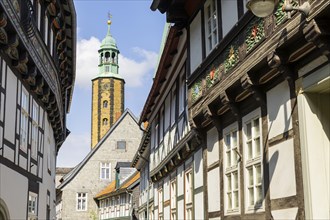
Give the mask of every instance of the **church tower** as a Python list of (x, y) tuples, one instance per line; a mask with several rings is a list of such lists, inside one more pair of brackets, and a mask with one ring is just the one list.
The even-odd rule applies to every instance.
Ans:
[(108, 20), (108, 29), (106, 37), (102, 41), (100, 48), (98, 51), (99, 55), (98, 74), (92, 81), (92, 114), (91, 119), (92, 123), (91, 134), (91, 148), (94, 148), (100, 140), (122, 114), (124, 110), (124, 88), (125, 80), (119, 75), (119, 71), (118, 59), (119, 51), (117, 47), (115, 39), (111, 36), (110, 30), (111, 20)]

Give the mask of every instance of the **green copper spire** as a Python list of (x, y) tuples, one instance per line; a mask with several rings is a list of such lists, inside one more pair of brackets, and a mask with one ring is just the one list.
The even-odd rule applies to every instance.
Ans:
[(112, 23), (110, 19), (107, 22), (108, 28), (107, 33), (104, 39), (102, 40), (100, 48), (98, 51), (99, 55), (99, 72), (97, 76), (98, 77), (112, 77), (121, 79), (123, 78), (119, 75), (118, 68), (119, 70), (118, 59), (119, 51), (117, 47), (116, 41), (112, 36), (110, 31), (110, 27)]

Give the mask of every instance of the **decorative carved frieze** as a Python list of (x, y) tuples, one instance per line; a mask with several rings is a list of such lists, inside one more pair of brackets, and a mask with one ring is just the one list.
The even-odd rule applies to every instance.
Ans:
[(14, 60), (18, 60), (19, 58), (19, 53), (17, 47), (19, 44), (19, 38), (17, 34), (14, 34), (10, 36), (9, 37), (7, 46), (6, 44), (3, 49), (6, 54), (12, 59)]

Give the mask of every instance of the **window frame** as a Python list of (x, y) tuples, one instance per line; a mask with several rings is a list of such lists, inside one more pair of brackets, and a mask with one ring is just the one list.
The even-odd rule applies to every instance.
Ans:
[(111, 180), (111, 163), (109, 162), (100, 162), (100, 180)]
[(28, 143), (28, 139), (29, 131), (28, 132), (29, 126), (29, 105), (30, 97), (28, 92), (22, 85), (21, 94), (21, 109), (20, 128), (20, 149), (24, 151), (25, 152), (27, 152)]
[[(127, 144), (125, 140), (121, 140), (116, 142), (117, 144), (116, 145), (116, 149), (119, 150), (125, 150), (126, 152), (126, 148)], [(119, 146), (122, 142), (124, 144), (124, 148), (122, 148)]]
[[(263, 148), (262, 141), (263, 143), (262, 132), (262, 120), (260, 107), (247, 115), (243, 117), (242, 123), (243, 133), (243, 146), (245, 150), (244, 155), (244, 170), (245, 188), (244, 192), (245, 198), (245, 210), (247, 213), (258, 212), (264, 211), (265, 207), (265, 201), (264, 203), (265, 195), (264, 191), (263, 172)], [(250, 203), (250, 191), (253, 187), (253, 204)], [(251, 124), (251, 133), (251, 138), (248, 137), (249, 135), (247, 130), (248, 128), (247, 124)], [(251, 157), (249, 155), (248, 146), (248, 142), (251, 142)], [(256, 120), (258, 120), (258, 129), (255, 129), (254, 125)], [(256, 143), (259, 138), (259, 149), (257, 149)], [(258, 201), (258, 196), (261, 192), (261, 201)], [(259, 176), (258, 178), (257, 167), (260, 167)], [(251, 174), (251, 168), (252, 170), (252, 179), (250, 178)], [(258, 193), (258, 188), (260, 190)], [(258, 152), (258, 154), (254, 153)]]
[(176, 220), (177, 218), (177, 197), (177, 183), (176, 178), (175, 178), (170, 181), (170, 212), (170, 219), (172, 220)]
[(163, 205), (163, 187), (159, 187), (161, 188), (158, 188), (158, 218), (159, 220), (163, 220), (164, 219), (163, 212), (164, 214)]
[(39, 107), (37, 103), (33, 100), (32, 105), (32, 118), (31, 135), (31, 157), (35, 159), (37, 158), (38, 147), (38, 143), (39, 137), (38, 138), (39, 130), (39, 126), (38, 124), (39, 120), (38, 115), (39, 117)]
[[(219, 43), (219, 31), (218, 18), (219, 14), (218, 9), (218, 1), (216, 0), (208, 0), (205, 2), (204, 9), (204, 22), (205, 42), (206, 55), (209, 55)], [(216, 32), (215, 36), (214, 37), (214, 32)], [(211, 45), (209, 40), (209, 39), (211, 40)], [(208, 25), (210, 22), (210, 26)]]
[[(186, 220), (192, 220), (194, 217), (194, 213), (193, 215), (194, 210), (193, 201), (194, 200), (193, 195), (193, 174), (192, 167), (191, 167), (187, 169), (184, 174), (184, 207), (185, 211), (184, 215)], [(188, 186), (189, 184), (189, 188)], [(187, 178), (188, 177), (190, 178)]]
[[(240, 206), (241, 208), (240, 201), (240, 168), (239, 164), (237, 151), (239, 150), (239, 143), (240, 145), (239, 134), (238, 123), (236, 122), (223, 129), (223, 152), (224, 170), (223, 174), (224, 182), (224, 207), (225, 215), (238, 214), (240, 213)], [(229, 137), (231, 139), (226, 139)]]
[[(88, 193), (86, 192), (77, 192), (76, 195), (76, 211), (87, 211), (88, 203)], [(85, 206), (83, 210), (83, 202), (85, 202)], [(79, 201), (81, 201), (80, 205), (79, 207)]]
[(38, 210), (38, 194), (31, 192), (29, 192), (28, 199), (28, 218), (31, 219), (35, 219), (37, 218)]

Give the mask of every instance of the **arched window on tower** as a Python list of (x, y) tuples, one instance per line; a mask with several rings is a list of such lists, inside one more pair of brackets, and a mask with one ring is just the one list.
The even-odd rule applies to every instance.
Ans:
[(108, 125), (108, 119), (107, 118), (103, 118), (103, 123), (104, 127), (106, 125)]
[(106, 63), (110, 62), (110, 52), (106, 52), (105, 55), (105, 61)]
[(111, 57), (111, 62), (113, 63), (117, 63), (115, 57), (116, 59), (116, 53), (114, 52), (112, 52)]
[(102, 64), (103, 64), (103, 52), (102, 54), (101, 52), (100, 57), (99, 63)]
[(108, 106), (108, 101), (103, 101), (103, 108), (107, 108)]

